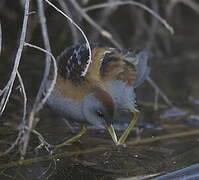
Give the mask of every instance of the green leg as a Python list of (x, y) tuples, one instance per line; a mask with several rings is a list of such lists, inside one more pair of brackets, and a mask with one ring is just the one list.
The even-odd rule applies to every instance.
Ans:
[(133, 111), (131, 111), (133, 116), (133, 118), (128, 126), (122, 135), (117, 143), (117, 145), (121, 145), (125, 143), (125, 141), (133, 127), (134, 127), (137, 121), (137, 112)]
[(69, 139), (62, 143), (57, 145), (54, 145), (53, 148), (56, 149), (60, 148), (64, 146), (72, 143), (78, 140), (82, 135), (86, 133), (87, 129), (86, 130), (86, 125), (82, 125), (80, 130), (78, 134)]
[(113, 142), (117, 145), (118, 139), (117, 141), (117, 136), (114, 129), (112, 125), (110, 125), (106, 127), (108, 131), (112, 138)]
[(39, 132), (35, 130), (31, 130), (32, 132), (33, 133), (38, 137), (41, 143), (40, 145), (36, 147), (36, 150), (41, 149), (43, 147), (44, 147), (48, 150), (46, 151), (55, 150), (64, 146), (70, 144), (75, 141), (79, 139), (82, 135), (86, 133), (86, 125), (82, 125), (80, 130), (78, 134), (62, 143), (57, 145), (53, 145), (49, 144)]

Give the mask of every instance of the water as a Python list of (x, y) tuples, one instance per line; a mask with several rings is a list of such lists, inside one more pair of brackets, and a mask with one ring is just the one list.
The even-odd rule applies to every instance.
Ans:
[[(199, 132), (196, 127), (191, 125), (187, 122), (185, 117), (178, 119), (167, 119), (158, 125), (163, 129), (151, 128), (146, 128), (142, 127), (142, 133), (140, 134), (134, 129), (127, 141), (126, 147), (117, 147), (113, 144), (111, 139), (107, 132), (103, 130), (99, 131), (91, 127), (87, 134), (81, 138), (81, 141), (65, 147), (61, 150), (57, 151), (58, 155), (48, 160), (44, 157), (50, 153), (43, 150), (36, 154), (33, 150), (39, 142), (34, 137), (31, 142), (31, 148), (26, 159), (32, 158), (37, 161), (33, 163), (28, 163), (24, 166), (20, 165), (14, 166), (10, 168), (1, 170), (0, 179), (5, 179), (9, 176), (14, 177), (17, 179), (37, 179), (48, 178), (52, 180), (61, 179), (80, 179), (84, 180), (97, 179), (124, 179), (128, 177), (143, 177), (147, 179), (153, 175), (162, 174), (186, 167), (199, 162), (198, 150)], [(51, 144), (56, 144), (62, 142), (64, 138), (72, 135), (69, 129), (66, 127), (64, 122), (55, 116), (50, 115), (46, 117), (46, 113), (50, 113), (48, 110), (41, 115), (42, 120), (38, 129), (37, 130), (43, 134)], [(5, 158), (1, 158), (1, 165), (16, 160), (14, 154)], [(36, 158), (43, 157), (45, 161)], [(122, 133), (122, 131), (117, 131), (118, 135)]]

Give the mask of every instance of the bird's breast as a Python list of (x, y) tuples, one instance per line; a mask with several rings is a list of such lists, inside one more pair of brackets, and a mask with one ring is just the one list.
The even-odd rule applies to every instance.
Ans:
[[(79, 97), (75, 99), (73, 99), (73, 95), (69, 96), (69, 93), (64, 94), (60, 89), (55, 86), (55, 87), (50, 96), (47, 100), (47, 103), (54, 112), (62, 117), (66, 118), (69, 120), (73, 120), (79, 122), (83, 122), (85, 119), (82, 112), (81, 98)], [(50, 84), (51, 80), (46, 83), (46, 88), (48, 88)], [(70, 91), (70, 89), (67, 89), (67, 91)], [(78, 92), (77, 93), (78, 95)]]

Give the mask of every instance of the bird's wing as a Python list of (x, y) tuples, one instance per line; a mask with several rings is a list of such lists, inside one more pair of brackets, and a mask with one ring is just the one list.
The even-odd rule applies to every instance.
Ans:
[(147, 77), (148, 77), (150, 70), (147, 63), (148, 63), (148, 56), (146, 52), (142, 51), (136, 53), (128, 51), (120, 51), (116, 49), (112, 49), (111, 53), (106, 53), (103, 60), (101, 70), (101, 76), (103, 80), (112, 80), (110, 79), (120, 80), (126, 83), (131, 85), (135, 88), (142, 84)]
[(147, 61), (148, 57), (145, 52), (135, 53), (127, 51), (125, 52), (117, 49), (105, 47), (98, 44), (90, 44), (91, 46), (92, 54), (91, 59), (92, 61), (85, 76), (81, 76), (87, 66), (89, 58), (88, 48), (86, 44), (79, 44), (70, 47), (63, 51), (57, 60), (58, 64), (58, 69), (59, 73), (64, 79), (68, 79), (79, 83), (85, 80), (95, 83), (104, 84), (100, 81), (115, 80), (120, 80), (129, 84), (133, 84), (135, 88), (138, 86), (145, 80), (149, 73), (149, 68), (147, 65)]
[(145, 51), (141, 51), (135, 54), (136, 58), (137, 59), (138, 59), (136, 63), (135, 62), (135, 66), (137, 73), (137, 77), (133, 85), (134, 85), (135, 89), (136, 88), (142, 84), (146, 79), (149, 75), (150, 71), (150, 67), (148, 65), (148, 55)]
[(89, 59), (89, 53), (88, 48), (86, 44), (78, 44), (76, 45), (70, 46), (70, 47), (65, 49), (57, 59), (58, 69), (59, 73), (62, 77), (62, 78), (74, 81), (76, 81), (80, 80), (80, 83), (84, 78), (82, 75), (88, 63)]
[(86, 80), (90, 81), (94, 81), (98, 82), (99, 80), (99, 72), (101, 67), (101, 63), (104, 55), (106, 51), (106, 48), (97, 44), (90, 44), (92, 53), (91, 55), (91, 59), (92, 61), (89, 66), (87, 72), (85, 76), (82, 76), (82, 74), (85, 70), (88, 64), (89, 58), (89, 53), (88, 48), (86, 44), (76, 44), (78, 45), (70, 46), (71, 47), (65, 49), (57, 59), (58, 69), (59, 73), (64, 79), (71, 80), (75, 82), (81, 83), (81, 82)]
[(109, 53), (107, 53), (104, 57), (100, 71), (101, 77), (103, 81), (112, 80), (119, 80), (128, 84), (132, 84), (136, 80), (137, 74), (135, 67), (133, 64), (127, 61), (126, 60), (124, 55), (123, 52), (120, 51), (116, 49), (114, 49)]
[[(87, 72), (85, 76), (82, 76), (82, 72), (84, 72), (86, 67), (87, 67), (89, 58), (89, 54), (88, 49), (86, 44), (76, 44), (78, 45), (70, 46), (71, 47), (65, 49), (57, 59), (58, 69), (58, 77), (57, 79), (56, 86), (62, 94), (64, 96), (70, 97), (71, 99), (79, 101), (83, 96), (91, 91), (91, 88), (98, 87), (103, 87), (100, 82), (99, 84), (99, 79), (97, 76), (100, 67), (101, 61), (97, 61), (94, 59), (99, 59), (103, 56), (104, 50), (105, 49), (96, 44), (91, 44), (91, 50), (92, 52), (91, 57), (92, 61), (88, 68)], [(94, 47), (98, 47), (97, 49)]]

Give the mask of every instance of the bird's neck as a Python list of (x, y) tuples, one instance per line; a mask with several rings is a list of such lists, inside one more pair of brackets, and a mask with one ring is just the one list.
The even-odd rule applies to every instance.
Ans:
[(110, 94), (114, 100), (116, 105), (116, 111), (119, 111), (129, 109), (134, 109), (135, 105), (135, 95), (134, 90), (131, 86), (126, 83), (119, 80), (110, 80), (106, 82), (106, 86), (107, 90)]

